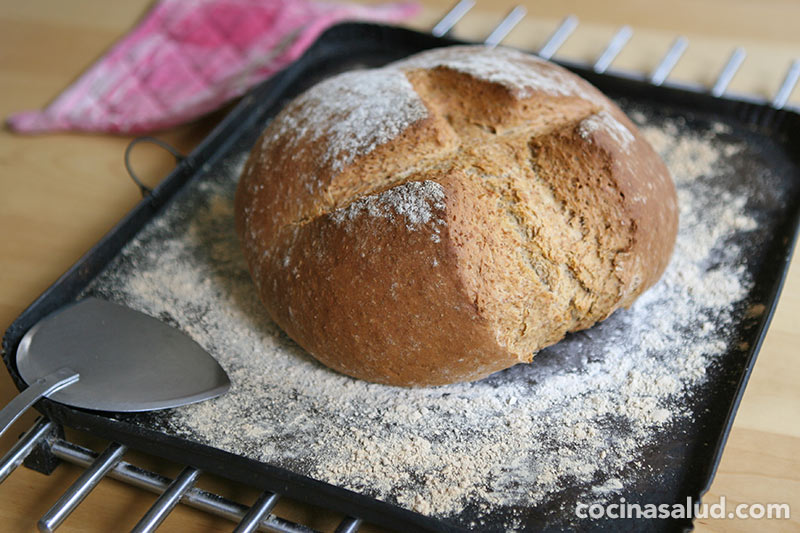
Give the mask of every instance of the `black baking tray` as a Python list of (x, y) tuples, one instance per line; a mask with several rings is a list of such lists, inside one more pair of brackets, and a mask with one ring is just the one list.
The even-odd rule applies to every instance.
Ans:
[[(640, 503), (683, 503), (688, 496), (697, 501), (710, 485), (739, 403), (775, 307), (790, 260), (800, 220), (800, 116), (794, 112), (667, 87), (655, 87), (643, 81), (595, 73), (577, 65), (565, 64), (629, 109), (638, 106), (688, 117), (690, 121), (722, 120), (736, 125), (737, 134), (769, 161), (774, 183), (780, 195), (770, 212), (770, 237), (748, 247), (748, 266), (756, 283), (749, 297), (766, 305), (766, 311), (759, 318), (741, 323), (741, 338), (749, 342), (749, 350), (728, 354), (715, 371), (696, 408), (694, 422), (649, 456), (653, 467), (662, 474), (658, 481), (621, 495)], [(25, 388), (15, 365), (14, 354), (24, 333), (44, 316), (73, 301), (149, 220), (168, 207), (189, 181), (197, 179), (233, 150), (252, 145), (268, 120), (278, 112), (285, 102), (324, 77), (357, 66), (377, 66), (429, 48), (460, 42), (395, 27), (350, 22), (328, 29), (298, 61), (249, 93), (212, 132), (170, 175), (108, 234), (34, 302), (8, 327), (2, 343), (4, 361), (18, 388)], [(190, 463), (202, 470), (401, 531), (460, 531), (470, 522), (469, 515), (441, 521), (279, 468), (156, 431), (108, 414), (75, 409), (44, 399), (36, 407), (51, 420), (182, 464)], [(673, 531), (691, 528), (691, 520), (603, 521), (575, 522), (572, 509), (553, 509), (544, 504), (523, 514), (522, 526), (531, 530), (592, 529)], [(494, 529), (491, 523), (480, 526), (482, 530)]]

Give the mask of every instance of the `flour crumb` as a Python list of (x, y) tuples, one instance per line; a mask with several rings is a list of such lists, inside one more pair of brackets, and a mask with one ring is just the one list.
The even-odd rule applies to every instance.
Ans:
[(611, 478), (602, 485), (598, 486), (592, 488), (592, 492), (597, 493), (603, 494), (617, 492), (625, 488), (619, 478)]
[(594, 132), (599, 131), (603, 131), (609, 134), (619, 146), (625, 149), (634, 141), (633, 135), (627, 127), (616, 119), (607, 111), (601, 111), (591, 115), (579, 123), (579, 133), (583, 139), (589, 139)]
[(436, 213), (442, 211), (445, 206), (444, 202), (445, 194), (443, 186), (435, 181), (427, 180), (407, 182), (380, 193), (363, 197), (342, 208), (333, 211), (330, 216), (338, 225), (352, 220), (363, 214), (377, 218), (385, 218), (393, 220), (396, 215), (405, 218), (407, 230), (414, 231), (421, 226), (432, 222), (435, 233), (439, 233), (436, 225), (446, 224), (443, 218), (436, 218)]

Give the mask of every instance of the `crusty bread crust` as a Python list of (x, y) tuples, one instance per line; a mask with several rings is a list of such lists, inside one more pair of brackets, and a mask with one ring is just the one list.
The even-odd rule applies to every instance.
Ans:
[(385, 384), (409, 386), (435, 385), (477, 379), (530, 358), (540, 349), (561, 339), (567, 332), (586, 328), (632, 302), (659, 278), (669, 259), (678, 230), (675, 188), (663, 162), (622, 112), (590, 84), (557, 66), (514, 50), (477, 47), (453, 47), (429, 51), (380, 69), (343, 74), (315, 86), (287, 106), (266, 129), (246, 163), (236, 195), (236, 221), (247, 262), (261, 298), (276, 323), (323, 364), (348, 375)]

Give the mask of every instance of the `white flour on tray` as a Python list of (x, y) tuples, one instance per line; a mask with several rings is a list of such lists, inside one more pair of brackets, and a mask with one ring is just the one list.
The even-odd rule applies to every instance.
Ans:
[[(91, 289), (178, 325), (212, 353), (228, 371), (233, 384), (229, 393), (218, 399), (176, 409), (156, 418), (162, 430), (263, 462), (274, 464), (426, 514), (438, 516), (457, 515), (469, 502), (487, 516), (497, 507), (533, 506), (567, 487), (580, 487), (594, 497), (624, 488), (627, 474), (641, 460), (641, 449), (688, 414), (685, 400), (704, 381), (708, 365), (738, 342), (730, 336), (734, 305), (745, 297), (751, 285), (732, 236), (755, 229), (757, 223), (745, 213), (745, 197), (713, 187), (706, 178), (724, 167), (741, 146), (711, 139), (725, 131), (722, 125), (704, 135), (679, 133), (679, 124), (668, 120), (657, 127), (643, 124), (642, 131), (666, 161), (677, 184), (681, 212), (679, 237), (672, 261), (664, 277), (628, 310), (619, 310), (604, 324), (566, 339), (558, 349), (577, 355), (561, 365), (557, 355), (513, 368), (479, 382), (423, 389), (403, 389), (367, 383), (329, 371), (300, 349), (272, 323), (259, 302), (245, 266), (233, 228), (232, 196), (239, 168), (229, 168), (224, 179), (199, 185), (208, 201), (178, 224), (169, 211), (149, 226), (123, 253), (128, 268), (108, 268)], [(634, 112), (633, 118), (641, 124), (646, 118)]]

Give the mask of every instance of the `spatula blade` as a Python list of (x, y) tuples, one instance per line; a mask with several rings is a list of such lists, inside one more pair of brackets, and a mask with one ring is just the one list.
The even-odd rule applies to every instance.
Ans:
[(122, 412), (135, 412), (169, 408), (213, 398), (225, 393), (231, 385), (228, 376), (216, 360), (186, 334), (152, 317), (124, 306), (95, 298), (88, 298), (44, 318), (25, 334), (17, 351), (17, 368), (27, 384), (62, 367), (69, 367), (80, 374), (80, 381), (49, 396), (53, 400), (77, 407), (95, 410)]

